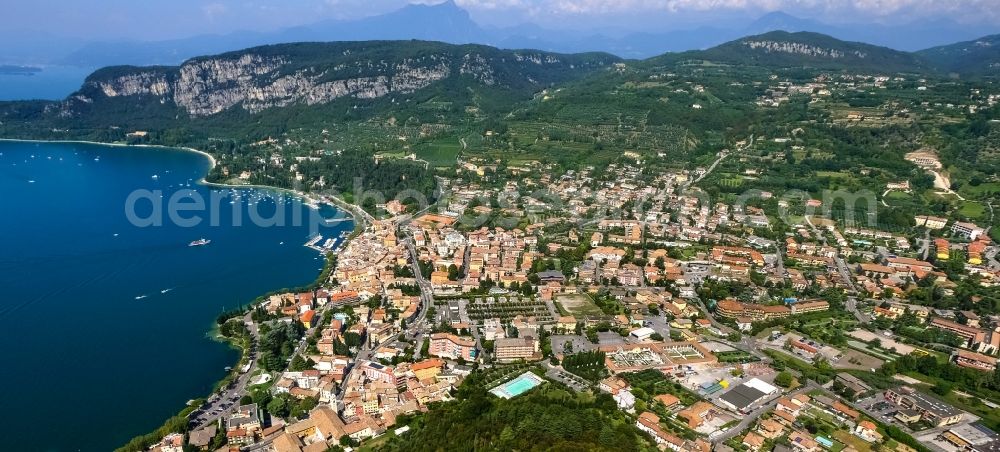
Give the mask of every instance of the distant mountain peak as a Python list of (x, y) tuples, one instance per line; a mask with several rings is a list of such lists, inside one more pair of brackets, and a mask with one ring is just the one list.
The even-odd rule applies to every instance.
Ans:
[(780, 10), (767, 13), (762, 16), (755, 21), (756, 22), (778, 21), (785, 20), (802, 20), (802, 19)]
[(469, 17), (468, 11), (462, 8), (455, 3), (454, 0), (447, 0), (443, 2), (435, 4), (427, 4), (419, 3), (409, 4), (402, 8), (396, 11), (396, 13), (417, 12), (425, 12), (440, 15), (448, 15)]
[(747, 31), (754, 34), (780, 30), (792, 32), (803, 31), (821, 31), (825, 28), (823, 24), (810, 20), (797, 17), (781, 11), (775, 11), (762, 16), (753, 22), (747, 27)]
[(675, 58), (699, 59), (734, 64), (742, 64), (776, 68), (811, 67), (815, 68), (877, 73), (916, 72), (926, 71), (927, 66), (923, 60), (912, 54), (863, 43), (843, 41), (821, 33), (801, 32), (771, 31), (766, 33), (740, 38), (704, 51), (679, 54)]

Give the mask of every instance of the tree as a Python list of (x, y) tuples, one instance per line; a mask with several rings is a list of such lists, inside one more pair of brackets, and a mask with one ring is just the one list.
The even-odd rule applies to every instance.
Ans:
[(786, 371), (782, 371), (776, 375), (774, 380), (774, 384), (784, 388), (788, 388), (792, 385), (794, 378), (792, 374)]
[(953, 385), (951, 382), (943, 380), (938, 380), (937, 382), (931, 389), (933, 392), (941, 396), (945, 396), (949, 394), (953, 389)]
[(501, 432), (499, 439), (500, 439), (501, 444), (510, 444), (515, 438), (515, 434), (513, 430), (510, 425), (506, 425)]
[(266, 408), (271, 415), (283, 418), (287, 417), (290, 412), (289, 402), (287, 394), (282, 394), (272, 399), (267, 405)]

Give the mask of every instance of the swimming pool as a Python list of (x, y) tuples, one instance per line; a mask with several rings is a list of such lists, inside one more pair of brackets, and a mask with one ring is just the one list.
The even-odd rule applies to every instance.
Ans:
[(525, 372), (517, 377), (489, 391), (500, 398), (509, 399), (522, 394), (545, 382), (543, 379), (531, 372)]

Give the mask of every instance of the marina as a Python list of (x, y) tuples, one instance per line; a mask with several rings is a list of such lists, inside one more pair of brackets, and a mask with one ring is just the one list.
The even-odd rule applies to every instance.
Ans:
[(337, 254), (346, 242), (345, 238), (349, 235), (349, 231), (342, 231), (338, 237), (325, 238), (322, 235), (318, 234), (310, 238), (304, 245), (305, 246), (325, 255), (329, 253)]

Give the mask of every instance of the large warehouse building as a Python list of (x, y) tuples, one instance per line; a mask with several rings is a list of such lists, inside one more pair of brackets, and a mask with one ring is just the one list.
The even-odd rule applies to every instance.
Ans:
[(719, 403), (723, 406), (737, 412), (746, 413), (750, 411), (760, 402), (772, 395), (778, 393), (778, 388), (757, 378), (754, 378), (734, 387), (719, 398)]

